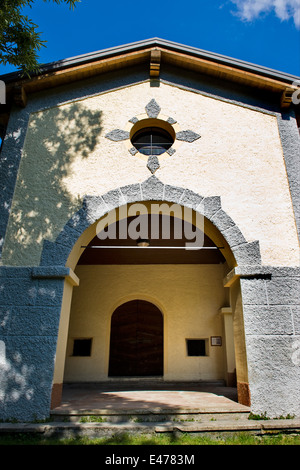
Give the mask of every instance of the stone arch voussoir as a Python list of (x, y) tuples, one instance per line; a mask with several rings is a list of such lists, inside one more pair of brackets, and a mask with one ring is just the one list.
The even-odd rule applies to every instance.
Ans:
[(161, 201), (179, 204), (183, 206), (191, 208), (205, 216), (220, 232), (228, 244), (238, 266), (261, 265), (259, 241), (247, 242), (239, 228), (227, 213), (222, 209), (220, 196), (204, 197), (186, 188), (163, 184), (154, 174), (142, 183), (137, 183), (117, 188), (108, 192), (101, 196), (85, 196), (81, 209), (74, 214), (64, 227), (55, 242), (44, 241), (40, 266), (65, 266), (69, 255), (75, 243), (85, 230), (110, 211), (128, 203), (147, 201)]

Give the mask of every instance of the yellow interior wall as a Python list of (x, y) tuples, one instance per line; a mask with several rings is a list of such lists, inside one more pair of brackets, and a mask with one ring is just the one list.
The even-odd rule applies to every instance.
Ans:
[[(223, 265), (139, 265), (105, 266), (77, 266), (76, 273), (80, 280), (80, 287), (74, 287), (71, 311), (64, 378), (64, 382), (104, 381), (108, 379), (110, 324), (112, 314), (120, 304), (137, 298), (154, 303), (162, 311), (164, 322), (164, 380), (222, 380), (225, 376), (225, 355), (224, 346), (210, 346), (210, 336), (222, 336), (223, 329), (222, 316), (219, 309), (224, 305), (225, 295), (223, 285)], [(186, 338), (208, 339), (208, 357), (188, 357), (186, 350)], [(93, 338), (91, 357), (72, 357), (73, 338)]]

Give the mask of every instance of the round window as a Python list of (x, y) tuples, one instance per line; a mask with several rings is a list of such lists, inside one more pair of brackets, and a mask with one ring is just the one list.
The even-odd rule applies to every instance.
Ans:
[(148, 156), (153, 155), (160, 155), (167, 151), (174, 143), (174, 139), (170, 133), (166, 130), (162, 128), (158, 127), (144, 127), (133, 134), (131, 141), (134, 146), (140, 153)]

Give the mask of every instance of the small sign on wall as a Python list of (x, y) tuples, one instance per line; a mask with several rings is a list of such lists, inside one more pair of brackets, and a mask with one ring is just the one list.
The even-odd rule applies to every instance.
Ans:
[(211, 346), (222, 346), (222, 337), (220, 336), (212, 336), (211, 339)]

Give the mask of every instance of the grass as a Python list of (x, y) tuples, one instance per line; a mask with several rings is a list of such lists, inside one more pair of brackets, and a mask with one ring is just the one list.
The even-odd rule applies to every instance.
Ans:
[(76, 445), (80, 446), (95, 445), (101, 446), (108, 445), (165, 445), (167, 446), (174, 445), (256, 445), (263, 446), (268, 445), (300, 445), (300, 434), (255, 435), (248, 433), (234, 433), (230, 436), (226, 436), (219, 434), (212, 436), (197, 436), (183, 433), (178, 435), (170, 433), (148, 436), (129, 434), (128, 433), (118, 434), (110, 437), (94, 438), (85, 436), (83, 437), (61, 438), (57, 437), (47, 437), (40, 435), (17, 433), (19, 434), (10, 434), (0, 435), (0, 446), (21, 445), (45, 445), (49, 446), (54, 445), (67, 446)]

